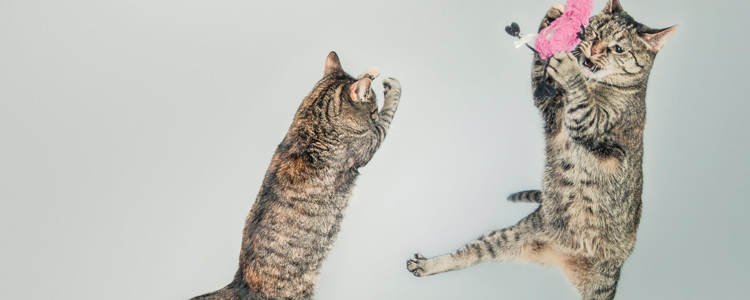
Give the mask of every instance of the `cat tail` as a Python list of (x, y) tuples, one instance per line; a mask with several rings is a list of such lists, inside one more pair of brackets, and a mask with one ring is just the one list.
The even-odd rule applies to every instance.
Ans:
[(541, 193), (542, 194), (540, 190), (528, 190), (514, 193), (508, 196), (507, 200), (512, 202), (531, 203), (542, 203), (541, 197)]

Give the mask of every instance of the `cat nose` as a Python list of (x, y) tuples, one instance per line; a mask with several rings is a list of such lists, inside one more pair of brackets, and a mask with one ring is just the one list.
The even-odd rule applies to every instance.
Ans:
[(606, 46), (602, 43), (597, 43), (591, 47), (591, 51), (590, 51), (592, 56), (603, 52), (606, 50)]

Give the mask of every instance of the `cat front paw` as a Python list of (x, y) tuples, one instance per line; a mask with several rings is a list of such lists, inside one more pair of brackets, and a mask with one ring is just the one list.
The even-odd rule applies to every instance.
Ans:
[(571, 87), (577, 87), (583, 80), (585, 83), (577, 58), (572, 53), (566, 52), (560, 52), (550, 59), (549, 65), (547, 69), (547, 73), (566, 90), (570, 90)]
[(561, 16), (565, 11), (565, 5), (561, 4), (554, 4), (548, 11), (544, 18), (543, 19), (538, 31), (541, 32), (544, 28), (548, 27), (551, 23)]
[(387, 95), (391, 93), (392, 92), (398, 91), (400, 94), (401, 88), (400, 82), (397, 79), (390, 77), (388, 78), (383, 79), (384, 93)]
[(411, 257), (407, 262), (407, 270), (411, 272), (414, 276), (419, 277), (429, 275), (426, 270), (427, 260), (424, 256), (417, 252), (412, 259)]

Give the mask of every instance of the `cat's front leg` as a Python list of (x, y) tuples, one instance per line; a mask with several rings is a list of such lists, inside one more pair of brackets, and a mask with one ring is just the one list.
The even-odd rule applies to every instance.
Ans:
[[(533, 61), (532, 72), (532, 90), (536, 90), (539, 85), (546, 81), (550, 84), (554, 84), (554, 81), (548, 79), (544, 72), (547, 65), (547, 60), (542, 59), (538, 53), (535, 53)], [(565, 6), (561, 4), (554, 4), (545, 15), (539, 27), (538, 33), (547, 27), (564, 13), (565, 9)], [(553, 97), (534, 97), (535, 105), (542, 110), (545, 110), (548, 103), (558, 101), (560, 96), (559, 94)]]
[(593, 147), (592, 150), (605, 141), (607, 133), (617, 126), (620, 121), (622, 106), (613, 101), (613, 97), (603, 97), (592, 93), (583, 74), (576, 58), (570, 53), (563, 52), (557, 54), (551, 59), (548, 73), (562, 88), (565, 96), (563, 124), (570, 138), (582, 145)]
[[(362, 145), (354, 148), (359, 148), (363, 152), (360, 166), (367, 164), (383, 142), (390, 128), (391, 123), (399, 105), (401, 94), (401, 86), (399, 81), (394, 78), (386, 78), (383, 80), (384, 92), (384, 99), (383, 106), (376, 115), (373, 130), (369, 131), (372, 138)], [(369, 69), (367, 72), (363, 73), (360, 77), (371, 77)]]
[(400, 83), (397, 79), (389, 77), (383, 80), (384, 92), (384, 103), (379, 113), (379, 124), (386, 132), (389, 128), (398, 107), (400, 101), (401, 93), (401, 87)]
[[(557, 92), (555, 96), (551, 97), (539, 96), (533, 96), (534, 104), (540, 111), (545, 123), (545, 130), (548, 134), (559, 130), (559, 125), (557, 121), (557, 115), (563, 101), (563, 96), (561, 90), (557, 86), (556, 82), (545, 74), (545, 69), (547, 66), (547, 60), (541, 59), (538, 53), (535, 53), (532, 66), (531, 79), (532, 91), (536, 91), (539, 86), (544, 83), (550, 84), (556, 88)], [(565, 6), (561, 4), (554, 4), (545, 15), (539, 27), (539, 32), (548, 26), (565, 12)]]

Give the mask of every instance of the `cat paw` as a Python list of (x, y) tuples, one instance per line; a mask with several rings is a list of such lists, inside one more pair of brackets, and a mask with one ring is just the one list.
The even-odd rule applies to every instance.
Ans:
[(392, 91), (399, 91), (400, 93), (401, 87), (400, 83), (397, 79), (390, 77), (388, 78), (384, 78), (382, 84), (383, 82), (384, 90), (385, 94), (389, 94)]
[(363, 73), (358, 76), (357, 79), (370, 78), (372, 81), (380, 75), (380, 70), (378, 67), (372, 66), (374, 67), (371, 67)]
[(574, 85), (578, 80), (584, 80), (581, 71), (577, 58), (572, 53), (566, 52), (560, 52), (550, 59), (549, 67), (547, 69), (547, 73), (556, 81), (567, 90), (569, 87)]
[(427, 259), (422, 255), (420, 253), (416, 253), (413, 258), (410, 258), (407, 262), (407, 270), (411, 272), (415, 277), (421, 277), (427, 275), (425, 268)]
[(543, 20), (539, 28), (539, 32), (540, 31), (547, 27), (554, 21), (562, 15), (565, 11), (565, 5), (561, 4), (554, 4), (548, 11)]

